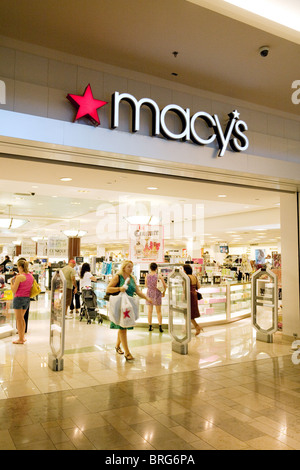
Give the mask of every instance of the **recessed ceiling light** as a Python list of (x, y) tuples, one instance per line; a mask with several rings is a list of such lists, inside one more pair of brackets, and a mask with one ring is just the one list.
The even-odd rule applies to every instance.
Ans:
[(226, 198), (227, 196), (228, 195), (221, 194), (217, 196), (221, 198)]
[(60, 178), (60, 180), (65, 182), (70, 181), (72, 181), (72, 178), (67, 177), (64, 177)]
[(156, 190), (159, 188), (155, 187), (147, 187), (148, 190)]

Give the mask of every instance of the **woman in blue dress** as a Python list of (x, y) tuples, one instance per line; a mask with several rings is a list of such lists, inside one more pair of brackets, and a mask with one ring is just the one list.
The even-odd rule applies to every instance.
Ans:
[[(112, 279), (108, 285), (107, 289), (107, 293), (114, 294), (121, 292), (126, 292), (129, 296), (133, 296), (135, 293), (140, 297), (146, 300), (150, 303), (152, 303), (152, 300), (140, 290), (136, 283), (135, 279), (132, 274), (133, 268), (133, 264), (130, 260), (125, 260), (122, 264), (120, 270)], [(127, 339), (127, 329), (133, 329), (133, 327), (128, 328), (124, 328), (112, 322), (111, 321), (110, 328), (114, 329), (118, 329), (118, 334), (117, 341), (115, 349), (118, 354), (125, 354), (126, 361), (130, 361), (135, 360), (129, 350)], [(128, 282), (127, 287), (127, 291), (124, 285), (126, 281)], [(121, 348), (121, 344), (123, 345), (124, 351)]]

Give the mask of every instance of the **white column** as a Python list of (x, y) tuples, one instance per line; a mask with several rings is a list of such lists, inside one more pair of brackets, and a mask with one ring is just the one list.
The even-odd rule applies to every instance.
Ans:
[(299, 225), (299, 209), (297, 203), (298, 194), (282, 194), (280, 198), (281, 238), (282, 270), (282, 295), (283, 317), (283, 335), (291, 336), (296, 332), (300, 338), (300, 317), (299, 294)]

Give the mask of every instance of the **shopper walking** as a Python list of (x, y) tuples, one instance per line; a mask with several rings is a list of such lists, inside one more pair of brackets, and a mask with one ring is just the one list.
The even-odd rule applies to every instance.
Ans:
[(68, 308), (69, 308), (71, 304), (73, 291), (73, 286), (75, 295), (77, 292), (76, 276), (76, 272), (74, 268), (76, 264), (75, 260), (74, 259), (70, 259), (68, 265), (65, 266), (62, 270), (63, 273), (67, 282), (66, 291), (66, 305), (65, 318), (73, 318), (73, 316), (72, 315), (68, 316)]
[(19, 337), (17, 340), (13, 341), (14, 344), (24, 344), (26, 340), (25, 337), (25, 323), (24, 316), (26, 311), (29, 306), (30, 302), (30, 293), (34, 280), (33, 276), (29, 273), (28, 268), (28, 262), (21, 259), (17, 261), (18, 273), (15, 277), (11, 279), (11, 289), (14, 295), (13, 306), (16, 318), (17, 329)]
[(197, 291), (200, 287), (200, 284), (197, 277), (193, 275), (193, 271), (191, 265), (188, 264), (183, 266), (185, 273), (189, 276), (190, 280), (190, 292), (191, 314), (191, 322), (194, 327), (196, 330), (195, 336), (199, 335), (202, 330), (203, 332), (203, 330), (198, 324), (195, 319), (200, 317), (199, 309), (198, 306), (198, 302)]
[[(107, 289), (107, 293), (111, 294), (115, 294), (121, 292), (126, 292), (129, 296), (133, 296), (135, 293), (140, 297), (151, 303), (151, 299), (140, 290), (132, 273), (133, 269), (133, 265), (132, 261), (126, 260), (122, 264), (119, 271), (112, 279), (108, 285)], [(134, 327), (124, 328), (111, 322), (110, 327), (112, 329), (118, 329), (118, 333), (116, 345), (115, 349), (118, 354), (125, 354), (126, 361), (130, 361), (135, 360), (129, 350), (127, 336), (127, 331), (132, 329)], [(127, 280), (128, 285), (127, 290), (124, 285)], [(124, 351), (121, 348), (121, 344), (122, 344)]]
[(150, 303), (147, 301), (146, 303), (148, 307), (148, 317), (149, 331), (153, 331), (152, 320), (153, 306), (155, 306), (159, 325), (159, 331), (163, 334), (162, 323), (162, 315), (161, 310), (162, 298), (165, 294), (165, 292), (162, 293), (157, 287), (157, 282), (160, 278), (165, 291), (167, 287), (163, 278), (158, 272), (158, 265), (154, 262), (150, 264), (150, 270), (149, 274), (147, 274), (145, 282), (145, 286), (147, 287), (147, 296), (153, 301)]

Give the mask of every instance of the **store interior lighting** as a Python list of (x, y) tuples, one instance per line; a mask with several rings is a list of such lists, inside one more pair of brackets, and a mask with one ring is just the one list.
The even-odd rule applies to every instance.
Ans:
[(250, 2), (245, 2), (245, 0), (223, 0), (226, 2), (260, 16), (274, 22), (292, 29), (296, 31), (300, 31), (299, 15), (300, 11), (300, 7), (299, 0), (284, 0), (284, 2), (281, 0), (253, 0)]
[(79, 230), (66, 230), (62, 232), (67, 236), (70, 237), (81, 237), (87, 234), (87, 231)]
[(0, 218), (0, 229), (6, 229), (8, 230), (12, 229), (17, 229), (28, 222), (28, 220), (23, 219), (19, 219), (11, 217), (9, 218)]

